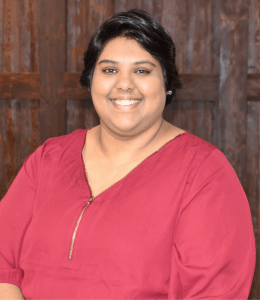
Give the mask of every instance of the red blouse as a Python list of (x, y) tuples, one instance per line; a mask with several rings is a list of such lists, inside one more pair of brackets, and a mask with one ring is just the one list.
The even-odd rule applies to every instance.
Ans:
[(68, 135), (53, 138), (48, 140), (26, 159), (23, 166), (0, 204), (0, 282), (11, 283), (21, 287), (25, 299), (248, 299), (255, 268), (256, 254), (255, 242), (250, 209), (247, 198), (235, 172), (224, 155), (218, 148), (186, 131), (181, 135), (165, 144), (160, 150), (152, 154), (122, 179), (93, 199), (84, 170), (82, 152), (87, 130), (79, 129)]

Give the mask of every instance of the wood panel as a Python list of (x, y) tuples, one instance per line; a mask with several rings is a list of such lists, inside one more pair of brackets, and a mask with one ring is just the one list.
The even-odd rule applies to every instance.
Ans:
[[(166, 107), (163, 113), (164, 118), (169, 122), (173, 123), (176, 127), (182, 127), (196, 135), (206, 140), (210, 140), (212, 139), (211, 135), (213, 131), (212, 129), (213, 123), (212, 116), (213, 102), (209, 102), (205, 103), (201, 101), (192, 102), (190, 101), (173, 101), (170, 105)], [(204, 130), (205, 126), (208, 130)]]
[[(260, 208), (259, 210), (260, 202), (260, 102), (254, 102), (248, 101), (247, 104), (247, 185), (245, 190), (247, 195), (250, 206), (255, 235), (256, 245), (256, 252), (257, 258), (254, 277), (249, 298), (252, 299), (259, 299), (260, 291), (260, 243), (259, 239), (260, 231)], [(247, 71), (253, 82), (248, 81), (247, 85), (248, 93), (247, 100), (259, 101), (260, 89), (259, 91), (260, 83), (259, 79), (255, 81), (254, 78), (259, 78), (260, 68), (260, 0), (251, 0), (249, 7), (249, 39), (248, 62), (248, 69)]]
[(219, 109), (219, 148), (226, 156), (234, 168), (244, 188), (246, 187), (246, 146), (247, 108), (246, 99), (247, 95), (246, 88), (247, 69), (248, 47), (248, 8), (249, 2), (245, 0), (236, 1), (236, 6), (232, 5), (231, 1), (221, 2), (221, 25), (220, 72), (220, 86)]
[(260, 72), (260, 20), (259, 22), (260, 16), (260, 1), (258, 0), (250, 0), (249, 11), (249, 39), (248, 60), (248, 74), (259, 74)]
[(0, 180), (0, 198), (2, 198), (6, 192), (22, 165), (26, 157), (34, 151), (40, 143), (39, 136), (40, 127), (39, 120), (39, 108), (40, 104), (39, 100), (20, 100), (16, 99), (10, 100), (6, 100), (0, 99), (0, 127), (1, 131), (0, 136), (0, 161), (1, 165)]
[[(219, 39), (217, 34), (212, 34), (219, 31), (219, 22), (217, 22), (220, 12), (219, 5), (219, 1), (197, 1), (187, 0), (183, 1), (173, 0), (164, 1), (162, 20), (162, 24), (168, 31), (172, 37), (176, 47), (176, 63), (178, 71), (182, 74), (181, 78), (185, 89), (177, 92), (174, 103), (172, 106), (173, 110), (171, 114), (168, 107), (164, 113), (165, 119), (176, 126), (183, 128), (200, 137), (205, 139), (213, 144), (217, 145), (217, 136), (213, 133), (217, 120), (217, 103), (213, 104), (219, 98), (219, 75), (214, 71), (218, 69), (217, 60), (219, 51), (217, 40)], [(205, 110), (205, 117), (209, 126), (199, 126), (201, 119), (201, 112)], [(184, 104), (176, 102), (180, 100), (179, 95), (188, 102)], [(186, 118), (181, 117), (185, 108)], [(198, 94), (192, 93), (192, 85)], [(213, 103), (205, 103), (205, 99)], [(199, 90), (203, 92), (199, 95)]]
[(41, 91), (40, 100), (41, 136), (41, 140), (42, 144), (46, 140), (51, 137), (62, 135), (66, 134), (66, 115), (65, 92), (65, 74), (66, 52), (66, 2), (63, 0), (37, 0), (37, 11), (36, 15), (39, 23), (39, 64)]
[(211, 47), (211, 72), (214, 73), (219, 73), (220, 71), (220, 22), (221, 22), (220, 18), (221, 4), (221, 0), (213, 0), (212, 3), (212, 9), (211, 13), (212, 19), (212, 26)]
[(247, 77), (247, 101), (260, 101), (260, 72), (253, 74), (248, 74)]
[[(219, 74), (220, 72), (220, 24), (221, 0), (213, 0), (212, 3), (211, 17), (212, 19), (212, 26), (211, 47), (209, 48), (211, 52), (211, 72)], [(219, 103), (215, 102), (212, 106), (212, 123), (211, 138), (209, 141), (213, 144), (217, 146), (219, 146), (219, 132), (218, 130), (220, 121), (219, 118)], [(219, 92), (219, 80), (218, 82), (218, 94)]]
[[(137, 8), (142, 9), (142, 6), (144, 1), (140, 0), (134, 0), (130, 1), (128, 0), (114, 0), (114, 13), (125, 11), (127, 11), (131, 9)], [(153, 3), (155, 1), (149, 1)]]
[(162, 20), (163, 8), (163, 1), (159, 0), (148, 1), (136, 0), (126, 1), (118, 0), (114, 0), (114, 13), (125, 11), (127, 11), (131, 9), (135, 9), (137, 8), (142, 9), (153, 15), (156, 20), (157, 20), (160, 24)]
[(68, 113), (67, 120), (67, 133), (70, 133), (75, 130), (79, 128), (81, 128), (86, 129), (86, 128), (99, 125), (100, 121), (99, 122), (99, 117), (96, 112), (93, 105), (90, 100), (91, 99), (87, 99), (83, 100), (67, 100), (67, 109)]
[(38, 28), (36, 25), (36, 0), (20, 0), (20, 15), (21, 21), (19, 22), (20, 26), (20, 45), (21, 49), (20, 54), (20, 72), (39, 72), (39, 41), (38, 36), (39, 38)]
[[(67, 102), (66, 106), (68, 121), (66, 132), (69, 133), (78, 128), (85, 128), (98, 125), (97, 118), (99, 119), (89, 101), (83, 101), (90, 97), (90, 93), (82, 88), (78, 82), (80, 74), (84, 66), (83, 63), (83, 55), (87, 48), (91, 36), (107, 18), (113, 15), (114, 9), (114, 5), (113, 1), (107, 0), (97, 0), (93, 1), (83, 0), (67, 0), (67, 49), (66, 70), (69, 74), (66, 77), (66, 96)], [(92, 116), (93, 113), (95, 116), (88, 118), (84, 121), (82, 116)]]
[(66, 70), (68, 73), (72, 73), (81, 72), (84, 66), (83, 63), (83, 55), (87, 48), (91, 36), (99, 26), (101, 24), (110, 16), (113, 15), (113, 1), (104, 0), (106, 1), (98, 0), (94, 1), (84, 0), (67, 0), (67, 49)]
[(195, 74), (218, 73), (219, 69), (217, 66), (213, 68), (214, 63), (219, 64), (218, 55), (219, 51), (218, 42), (219, 38), (217, 34), (219, 31), (219, 22), (218, 22), (220, 11), (219, 5), (221, 1), (199, 1), (187, 0), (183, 1), (173, 0), (164, 1), (162, 24), (168, 31), (172, 37), (176, 47), (176, 51), (177, 55), (176, 60), (179, 72), (182, 74)]
[(255, 274), (251, 290), (250, 299), (258, 299), (260, 294), (260, 287), (259, 283), (260, 273), (260, 263), (259, 259), (260, 249), (259, 239), (260, 233), (260, 214), (259, 206), (260, 192), (260, 151), (260, 102), (248, 102), (247, 135), (247, 186), (245, 190), (247, 195), (250, 206), (255, 235), (256, 241), (257, 260), (255, 270)]
[(192, 102), (197, 101), (217, 101), (219, 97), (219, 74), (214, 74), (210, 73), (200, 74), (195, 73), (191, 74), (187, 73), (180, 75), (183, 86), (183, 90), (177, 90), (175, 98), (176, 101), (188, 101)]
[(14, 22), (19, 19), (19, 8), (18, 10), (19, 0), (10, 1), (12, 0), (6, 0), (1, 2), (2, 7), (1, 14), (1, 22), (3, 26), (2, 45), (3, 43), (4, 47), (1, 52), (1, 71), (10, 72), (18, 72), (19, 70), (19, 22)]
[(185, 67), (186, 63), (185, 63), (187, 55), (186, 51), (187, 43), (187, 36), (188, 20), (186, 12), (187, 5), (186, 1), (170, 0), (164, 1), (162, 20), (161, 25), (165, 27), (168, 31), (172, 38), (175, 44), (176, 52), (177, 56), (176, 57), (176, 63), (179, 73), (185, 74)]
[(0, 3), (0, 24), (1, 28), (0, 41), (0, 72), (38, 72), (39, 68), (38, 45), (39, 47), (38, 39), (38, 35), (35, 17), (35, 0), (2, 0)]
[(34, 99), (40, 99), (40, 73), (32, 72), (28, 73), (24, 73), (0, 73), (0, 98), (5, 99), (21, 98)]
[(191, 73), (202, 74), (211, 72), (211, 49), (211, 31), (212, 17), (211, 13), (212, 5), (211, 1), (198, 1), (188, 0), (186, 5), (188, 23), (187, 30), (187, 42), (188, 46), (185, 47), (187, 52), (184, 69), (184, 73)]
[(1, 92), (0, 99), (0, 182), (0, 198), (2, 198), (22, 165), (26, 157), (31, 153), (40, 145), (39, 134), (39, 117), (40, 103), (38, 97), (40, 86), (39, 77), (31, 76), (39, 70), (37, 29), (35, 17), (35, 0), (2, 0), (0, 3), (0, 26), (1, 30), (0, 39), (0, 88)]

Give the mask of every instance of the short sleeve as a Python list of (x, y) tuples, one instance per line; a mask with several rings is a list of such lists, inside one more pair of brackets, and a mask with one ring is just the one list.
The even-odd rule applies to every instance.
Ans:
[[(248, 299), (254, 274), (256, 255), (255, 241), (251, 214), (249, 204), (244, 191), (234, 170), (222, 152), (215, 147), (202, 162), (194, 175), (187, 184), (187, 189), (183, 199), (176, 227), (173, 250), (173, 260), (178, 271), (178, 299)], [(169, 298), (174, 297), (173, 287), (170, 287)]]
[(27, 157), (22, 167), (4, 197), (0, 202), (0, 283), (11, 283), (20, 287), (23, 279), (23, 272), (19, 267), (19, 258), (24, 235), (32, 218), (35, 195), (37, 190), (37, 184), (42, 147), (41, 145), (34, 153)]

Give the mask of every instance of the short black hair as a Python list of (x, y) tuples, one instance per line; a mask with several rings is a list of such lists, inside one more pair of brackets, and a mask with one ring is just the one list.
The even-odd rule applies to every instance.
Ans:
[(171, 90), (172, 94), (166, 96), (166, 105), (170, 104), (174, 97), (177, 89), (182, 89), (182, 84), (175, 63), (176, 52), (174, 43), (171, 37), (167, 32), (165, 28), (158, 23), (151, 14), (141, 9), (133, 9), (128, 11), (116, 13), (111, 17), (106, 20), (92, 36), (87, 50), (84, 54), (84, 67), (80, 79), (80, 84), (90, 90), (93, 75), (96, 63), (106, 44), (111, 40), (118, 37), (124, 37), (136, 40), (140, 46), (150, 53), (156, 60), (160, 62), (162, 68), (165, 86), (166, 91)]

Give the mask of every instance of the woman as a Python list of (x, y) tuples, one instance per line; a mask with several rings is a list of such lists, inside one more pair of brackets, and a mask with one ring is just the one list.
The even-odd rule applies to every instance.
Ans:
[(216, 147), (184, 130), (165, 121), (162, 116), (164, 107), (172, 101), (176, 91), (181, 85), (175, 65), (175, 48), (171, 38), (152, 16), (141, 9), (116, 14), (105, 22), (93, 36), (84, 57), (85, 66), (80, 79), (81, 84), (90, 89), (94, 106), (100, 118), (100, 125), (83, 130), (79, 129), (68, 135), (49, 139), (26, 159), (23, 166), (0, 205), (0, 286), (2, 299), (147, 299), (246, 299), (249, 294), (255, 267), (255, 242), (249, 205), (242, 187), (233, 169), (221, 151)]

